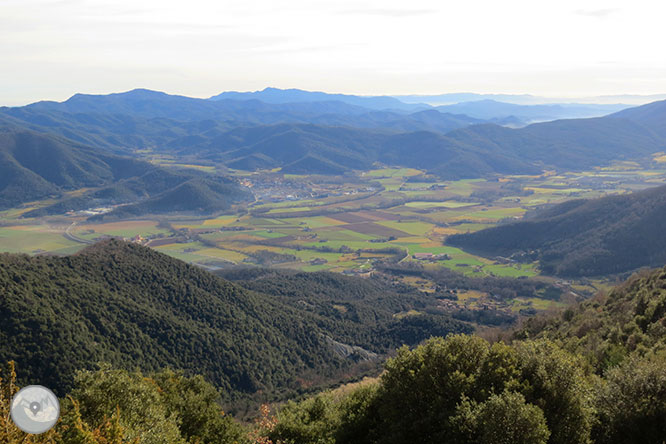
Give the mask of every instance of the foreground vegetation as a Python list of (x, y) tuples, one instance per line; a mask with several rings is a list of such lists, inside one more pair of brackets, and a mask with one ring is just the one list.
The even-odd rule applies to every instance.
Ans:
[(599, 376), (594, 374), (581, 356), (569, 353), (549, 340), (521, 341), (510, 346), (500, 343), (491, 344), (475, 336), (453, 336), (446, 339), (434, 338), (413, 350), (401, 349), (396, 357), (387, 363), (386, 371), (379, 381), (345, 394), (328, 392), (298, 403), (289, 403), (279, 411), (276, 427), (270, 433), (272, 440), (296, 443), (399, 443), (418, 442), (489, 443), (661, 443), (666, 435), (666, 357), (663, 352), (631, 357)]
[(595, 376), (578, 356), (568, 353), (548, 340), (522, 341), (511, 346), (500, 343), (490, 344), (479, 337), (463, 335), (432, 339), (413, 350), (403, 348), (386, 365), (386, 371), (379, 380), (350, 390), (339, 389), (299, 402), (290, 402), (280, 408), (276, 416), (269, 416), (267, 407), (262, 407), (263, 416), (252, 424), (241, 424), (221, 411), (218, 392), (200, 377), (188, 378), (179, 373), (164, 371), (148, 376), (104, 367), (96, 371), (78, 372), (73, 390), (63, 401), (62, 417), (54, 430), (42, 436), (27, 438), (7, 418), (8, 401), (17, 390), (11, 374), (0, 395), (0, 422), (0, 442), (107, 443), (318, 443), (424, 443), (428, 442), (534, 444), (559, 443), (661, 443), (666, 435), (666, 371), (666, 358), (663, 353), (631, 358), (607, 371), (603, 377)]
[(385, 365), (385, 371), (378, 379), (321, 393), (313, 397), (280, 405), (274, 417), (265, 406), (257, 422), (241, 424), (221, 412), (218, 402), (220, 394), (200, 377), (190, 377), (168, 370), (147, 375), (103, 366), (97, 370), (77, 372), (72, 390), (63, 401), (63, 417), (52, 433), (28, 439), (7, 420), (7, 401), (17, 389), (11, 366), (1, 390), (0, 442), (109, 443), (318, 443), (536, 443), (663, 443), (666, 434), (666, 269), (638, 276), (617, 289), (551, 317), (539, 318), (516, 331), (512, 343), (490, 342), (477, 336), (459, 335), (429, 339), (414, 349), (403, 347)]
[(535, 318), (514, 333), (514, 341), (510, 346), (500, 342), (492, 344), (474, 336), (453, 336), (446, 339), (434, 338), (413, 350), (402, 348), (396, 357), (387, 362), (385, 372), (377, 383), (365, 386), (348, 393), (328, 392), (298, 403), (289, 403), (279, 412), (277, 425), (270, 434), (273, 439), (296, 443), (350, 443), (357, 442), (388, 443), (415, 442), (506, 443), (661, 443), (666, 439), (666, 272), (666, 268), (637, 276), (614, 290), (566, 310), (560, 315)]

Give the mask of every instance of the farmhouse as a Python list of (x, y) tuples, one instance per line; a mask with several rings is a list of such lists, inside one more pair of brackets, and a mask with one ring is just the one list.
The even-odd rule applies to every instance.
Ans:
[(427, 260), (435, 258), (433, 253), (414, 253), (413, 256), (414, 259), (421, 260)]

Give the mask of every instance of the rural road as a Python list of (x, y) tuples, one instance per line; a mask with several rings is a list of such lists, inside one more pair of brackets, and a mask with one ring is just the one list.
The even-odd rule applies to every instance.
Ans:
[(76, 242), (86, 244), (91, 244), (94, 242), (93, 241), (85, 239), (80, 238), (71, 233), (71, 230), (76, 226), (77, 222), (73, 222), (65, 231), (62, 235), (67, 239)]

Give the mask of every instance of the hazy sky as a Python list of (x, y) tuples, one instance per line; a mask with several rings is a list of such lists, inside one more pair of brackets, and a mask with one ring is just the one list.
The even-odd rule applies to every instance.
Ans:
[(666, 57), (664, 52), (666, 7), (664, 2), (635, 0), (557, 0), (459, 0), (453, 1), (399, 0), (177, 0), (0, 0), (0, 105), (18, 105), (42, 99), (63, 100), (77, 92), (96, 93), (118, 92), (140, 87), (204, 98), (226, 90), (257, 90), (269, 86), (363, 94), (428, 94), (466, 91), (571, 96), (630, 93), (635, 94), (666, 93)]

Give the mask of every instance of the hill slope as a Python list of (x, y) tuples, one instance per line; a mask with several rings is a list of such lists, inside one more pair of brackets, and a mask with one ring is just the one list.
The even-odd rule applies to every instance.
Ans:
[(2, 296), (1, 344), (3, 358), (16, 360), (22, 368), (30, 368), (30, 377), (60, 389), (68, 385), (75, 370), (89, 367), (99, 360), (130, 369), (137, 365), (145, 370), (155, 370), (164, 366), (198, 372), (229, 393), (248, 392), (292, 384), (305, 370), (341, 365), (324, 341), (314, 330), (312, 325), (287, 308), (283, 308), (197, 268), (143, 247), (112, 241), (90, 247), (78, 255), (64, 258), (0, 255)]
[(344, 170), (369, 168), (376, 162), (425, 169), (449, 178), (478, 177), (487, 173), (526, 174), (537, 172), (541, 170), (509, 152), (498, 152), (493, 147), (477, 146), (459, 143), (444, 135), (426, 131), (412, 132), (397, 134), (353, 128), (327, 127), (316, 125), (277, 125), (234, 129), (208, 142), (184, 149), (183, 153), (200, 155), (213, 160), (224, 162), (233, 169), (256, 165), (262, 168), (282, 167), (286, 172), (308, 172), (326, 174), (339, 174)]
[(561, 120), (534, 124), (518, 129), (506, 128), (490, 124), (476, 125), (447, 133), (447, 137), (462, 145), (472, 146), (499, 154), (510, 154), (527, 162), (561, 169), (578, 170), (606, 164), (616, 160), (638, 160), (648, 158), (655, 152), (663, 151), (666, 147), (666, 140), (655, 132), (651, 126), (631, 120), (612, 116), (597, 118)]
[[(23, 203), (54, 197), (63, 198), (54, 204), (29, 212), (25, 216), (33, 217), (51, 214), (61, 214), (71, 210), (80, 210), (98, 206), (137, 203), (127, 213), (133, 215), (190, 211), (209, 213), (226, 209), (230, 204), (250, 200), (253, 195), (230, 180), (200, 172), (167, 170), (157, 167), (145, 162), (102, 152), (59, 137), (27, 131), (0, 132), (0, 209), (11, 208)], [(90, 189), (74, 197), (68, 197), (63, 193), (84, 188)]]
[[(302, 305), (285, 303), (282, 296), (261, 294), (246, 290), (210, 273), (145, 247), (112, 240), (96, 244), (76, 255), (68, 257), (31, 257), (20, 255), (0, 254), (0, 356), (15, 360), (31, 379), (61, 390), (68, 387), (76, 370), (90, 367), (101, 360), (122, 368), (152, 371), (166, 366), (204, 375), (206, 379), (223, 389), (228, 398), (261, 390), (272, 393), (282, 390), (296, 390), (308, 384), (321, 382), (354, 364), (354, 359), (343, 359), (332, 346), (355, 351), (350, 358), (360, 359), (373, 354), (354, 347), (360, 343), (380, 353), (403, 343), (400, 334), (411, 324), (387, 320), (370, 323), (312, 311)], [(438, 330), (425, 330), (405, 343), (422, 340), (432, 333), (445, 334), (451, 331), (471, 331), (467, 325), (439, 315)], [(394, 337), (377, 334), (395, 324)], [(354, 294), (362, 299), (369, 291), (362, 286)], [(348, 344), (343, 342), (355, 338), (360, 342)], [(354, 287), (354, 280), (347, 279), (348, 286)]]
[(625, 272), (644, 266), (660, 266), (666, 263), (666, 238), (663, 233), (663, 222), (666, 217), (666, 185), (626, 195), (612, 196), (591, 200), (576, 200), (563, 203), (540, 213), (534, 217), (520, 222), (499, 226), (474, 233), (450, 236), (446, 243), (490, 255), (508, 256), (516, 254), (539, 260), (543, 272), (566, 276), (590, 276)]
[(613, 117), (626, 119), (634, 121), (644, 125), (650, 128), (662, 137), (666, 138), (666, 100), (663, 100), (624, 110), (614, 114)]
[(663, 350), (666, 345), (666, 267), (640, 273), (613, 289), (607, 294), (599, 294), (593, 299), (576, 304), (557, 316), (542, 316), (527, 320), (523, 327), (515, 332), (515, 337), (546, 338), (563, 342), (571, 351), (586, 355), (600, 374), (608, 368), (616, 365), (632, 353), (643, 355), (650, 350)]
[(64, 190), (71, 190), (80, 188), (100, 186), (136, 175), (151, 168), (147, 163), (131, 159), (100, 153), (92, 149), (61, 138), (25, 131), (0, 132), (0, 208), (9, 208), (21, 203), (60, 194)]
[[(376, 130), (288, 124), (234, 129), (218, 137), (182, 148), (188, 154), (198, 153), (229, 163), (233, 167), (259, 165), (263, 168), (285, 167), (303, 157), (316, 158), (318, 163), (313, 162), (316, 172), (336, 175), (340, 168), (365, 168), (374, 162), (420, 168), (447, 178), (478, 177), (494, 173), (507, 174), (528, 174), (547, 168), (574, 170), (586, 169), (620, 160), (648, 160), (654, 153), (666, 150), (666, 139), (659, 134), (659, 122), (648, 119), (628, 119), (614, 115), (600, 118), (562, 120), (531, 125), (516, 130), (492, 124), (478, 124), (451, 131), (443, 135), (428, 131), (415, 131), (392, 134)], [(327, 168), (317, 166), (330, 162)]]

